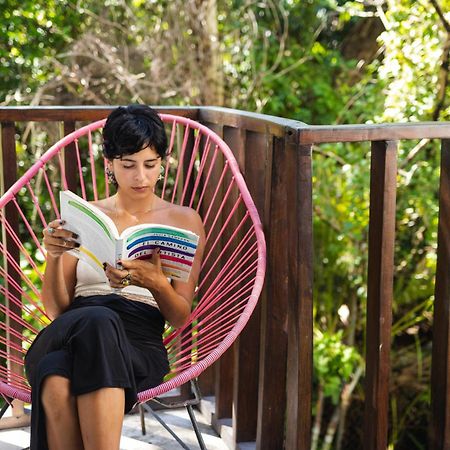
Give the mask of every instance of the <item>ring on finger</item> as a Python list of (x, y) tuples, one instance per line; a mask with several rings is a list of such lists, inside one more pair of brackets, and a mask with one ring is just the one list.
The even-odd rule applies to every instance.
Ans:
[(67, 245), (67, 240), (62, 241), (64, 242), (63, 246), (66, 247)]
[(54, 228), (50, 226), (48, 226), (47, 230), (48, 234), (53, 234), (55, 232), (55, 228)]
[(127, 275), (123, 278), (122, 277), (121, 284), (126, 287), (130, 285), (131, 283), (131, 273), (128, 271)]

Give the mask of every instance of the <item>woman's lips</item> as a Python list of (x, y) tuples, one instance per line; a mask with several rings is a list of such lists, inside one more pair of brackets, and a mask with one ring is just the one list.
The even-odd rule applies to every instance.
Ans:
[(132, 189), (138, 192), (141, 192), (146, 190), (147, 189), (149, 188), (145, 186), (143, 187), (133, 187)]

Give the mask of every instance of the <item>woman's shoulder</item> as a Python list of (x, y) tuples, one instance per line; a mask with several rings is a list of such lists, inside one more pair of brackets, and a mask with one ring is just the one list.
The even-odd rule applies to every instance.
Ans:
[(166, 202), (164, 206), (166, 211), (166, 216), (169, 222), (174, 226), (182, 228), (190, 229), (193, 231), (198, 231), (203, 229), (203, 225), (202, 220), (198, 212), (193, 209), (189, 207), (170, 203)]

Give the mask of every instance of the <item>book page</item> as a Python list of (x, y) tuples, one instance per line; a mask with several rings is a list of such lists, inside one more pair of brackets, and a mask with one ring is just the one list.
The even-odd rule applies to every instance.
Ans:
[(101, 274), (104, 274), (103, 266), (103, 262), (107, 262), (115, 267), (115, 253), (117, 230), (112, 220), (98, 208), (83, 199), (70, 191), (60, 191), (61, 214), (61, 218), (66, 221), (65, 228), (79, 235), (79, 241), (81, 245), (78, 249), (71, 250), (70, 253), (88, 263)]
[(145, 224), (128, 228), (122, 234), (123, 242), (122, 259), (151, 259), (154, 249), (159, 248), (162, 268), (164, 274), (168, 277), (182, 281), (187, 281), (189, 277), (198, 243), (199, 236), (191, 231), (160, 224)]

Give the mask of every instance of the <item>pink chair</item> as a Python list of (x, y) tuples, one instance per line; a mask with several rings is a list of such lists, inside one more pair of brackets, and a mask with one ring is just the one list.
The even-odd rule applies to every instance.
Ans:
[[(171, 369), (163, 384), (138, 394), (139, 402), (143, 403), (195, 379), (230, 347), (247, 322), (257, 302), (264, 280), (266, 257), (265, 241), (259, 216), (232, 152), (224, 141), (208, 128), (190, 119), (161, 113), (169, 135), (169, 146), (164, 179), (158, 183), (158, 194), (171, 202), (192, 207), (200, 213), (206, 230), (207, 242), (197, 293), (189, 323), (179, 330), (167, 328), (165, 335)], [(102, 120), (81, 128), (63, 138), (49, 149), (0, 199), (0, 220), (4, 230), (0, 250), (3, 257), (0, 263), (0, 394), (7, 400), (1, 415), (13, 398), (30, 403), (30, 389), (23, 372), (23, 357), (38, 331), (49, 322), (40, 302), (40, 290), (46, 253), (41, 244), (42, 231), (50, 220), (59, 217), (58, 192), (68, 188), (89, 201), (110, 194), (101, 149), (101, 128), (106, 121)]]

